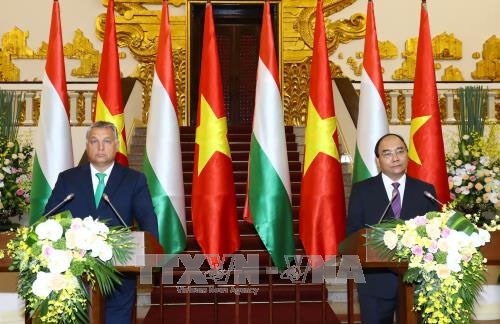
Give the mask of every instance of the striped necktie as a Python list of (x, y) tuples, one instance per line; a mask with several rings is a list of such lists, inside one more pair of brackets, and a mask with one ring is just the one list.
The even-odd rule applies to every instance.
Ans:
[(398, 219), (400, 218), (401, 210), (402, 209), (401, 202), (401, 197), (398, 189), (400, 185), (398, 182), (394, 182), (396, 183), (392, 183), (393, 188), (394, 187), (392, 195), (393, 199), (391, 204), (394, 215), (395, 218)]

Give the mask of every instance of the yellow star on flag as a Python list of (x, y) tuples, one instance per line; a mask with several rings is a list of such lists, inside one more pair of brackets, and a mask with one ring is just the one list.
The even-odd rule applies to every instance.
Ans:
[(124, 115), (123, 113), (112, 115), (105, 103), (103, 101), (100, 95), (98, 95), (96, 107), (101, 108), (95, 110), (95, 121), (105, 121), (113, 123), (117, 129), (119, 142), (119, 150), (122, 154), (127, 155), (127, 151), (124, 139), (122, 135), (122, 132), (124, 128)]
[(229, 144), (227, 138), (227, 128), (226, 117), (218, 118), (202, 94), (201, 98), (200, 111), (200, 121), (199, 125), (196, 129), (196, 142), (199, 146), (198, 155), (198, 176), (212, 156), (218, 151), (231, 158)]
[(431, 115), (425, 115), (427, 116), (422, 116), (414, 118), (411, 121), (410, 136), (410, 143), (408, 155), (411, 160), (420, 165), (422, 164), (415, 146), (414, 140), (414, 136), (417, 132), (431, 117)]
[(336, 144), (333, 139), (333, 135), (337, 128), (337, 122), (335, 116), (322, 119), (318, 113), (311, 100), (309, 100), (306, 132), (305, 137), (306, 143), (304, 165), (304, 174), (306, 173), (310, 165), (317, 155), (321, 152), (339, 160), (339, 153)]

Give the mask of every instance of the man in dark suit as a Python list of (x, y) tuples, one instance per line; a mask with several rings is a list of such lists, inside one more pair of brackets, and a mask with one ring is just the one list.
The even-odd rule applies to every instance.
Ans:
[[(432, 185), (410, 177), (405, 174), (408, 162), (408, 150), (404, 140), (397, 134), (386, 134), (379, 139), (375, 147), (375, 153), (377, 164), (381, 172), (376, 176), (367, 179), (353, 185), (349, 202), (347, 229), (347, 236), (369, 225), (377, 224), (382, 216), (386, 219), (393, 218), (410, 219), (418, 215), (422, 215), (429, 211), (437, 210), (439, 206), (424, 195), (425, 190), (435, 196), (435, 190)], [(362, 323), (377, 324), (393, 323), (394, 313), (397, 307), (398, 283), (398, 275), (387, 269), (365, 270), (364, 271), (366, 284), (357, 284)], [(392, 203), (386, 214), (382, 215), (391, 198)]]
[[(70, 210), (74, 217), (84, 218), (90, 216), (107, 221), (109, 226), (119, 226), (123, 225), (121, 220), (114, 212), (108, 202), (101, 198), (103, 193), (107, 194), (111, 202), (127, 226), (131, 226), (135, 218), (141, 230), (150, 232), (158, 238), (158, 230), (157, 219), (153, 207), (145, 176), (141, 173), (115, 163), (115, 158), (119, 145), (117, 129), (112, 123), (100, 121), (91, 125), (87, 132), (86, 139), (86, 150), (89, 162), (77, 167), (61, 172), (47, 204), (45, 210), (49, 211), (71, 194), (75, 197), (55, 211)], [(131, 322), (132, 310), (136, 296), (136, 281), (135, 276), (124, 276), (122, 284), (112, 295), (106, 298), (105, 315), (106, 323), (117, 323), (122, 324)]]

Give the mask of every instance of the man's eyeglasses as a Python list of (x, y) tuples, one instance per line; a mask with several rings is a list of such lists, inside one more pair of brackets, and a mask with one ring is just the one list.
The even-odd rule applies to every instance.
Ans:
[(400, 157), (404, 156), (407, 152), (407, 150), (403, 148), (400, 148), (392, 151), (388, 150), (382, 152), (381, 155), (384, 159), (389, 160), (394, 158), (395, 156)]

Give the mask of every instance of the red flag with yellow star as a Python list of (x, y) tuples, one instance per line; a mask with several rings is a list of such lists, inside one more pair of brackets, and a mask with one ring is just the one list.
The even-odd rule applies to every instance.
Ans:
[[(204, 28), (199, 93), (192, 188), (192, 217), (194, 234), (201, 249), (205, 255), (219, 255), (232, 253), (239, 248), (240, 242), (236, 210), (236, 200), (232, 169), (232, 163), (227, 135), (227, 124), (224, 106), (222, 86), (215, 30), (213, 20), (212, 6), (209, 2), (206, 6)], [(217, 267), (216, 257), (210, 256), (209, 260), (212, 266)]]
[(339, 243), (345, 238), (345, 202), (344, 189), (338, 145), (338, 130), (334, 107), (328, 55), (323, 17), (323, 1), (319, 0), (317, 4), (313, 54), (311, 69), (308, 110), (305, 134), (305, 150), (301, 191), (300, 214), (300, 238), (308, 256), (320, 256), (326, 260), (331, 256), (337, 254)]
[(124, 112), (123, 105), (119, 62), (115, 27), (114, 8), (114, 0), (109, 0), (107, 12), (103, 45), (97, 90), (97, 100), (93, 121), (107, 121), (113, 123), (117, 128), (119, 135), (119, 149), (116, 155), (116, 161), (122, 165), (128, 166), (128, 162), (125, 127), (124, 122)]
[(421, 12), (420, 28), (418, 41), (414, 90), (412, 105), (412, 116), (410, 132), (408, 175), (432, 184), (436, 190), (438, 200), (444, 203), (450, 201), (450, 197), (448, 183), (440, 116), (435, 77), (434, 62), (432, 50), (432, 43), (430, 31), (428, 13), (425, 3), (422, 3)]

